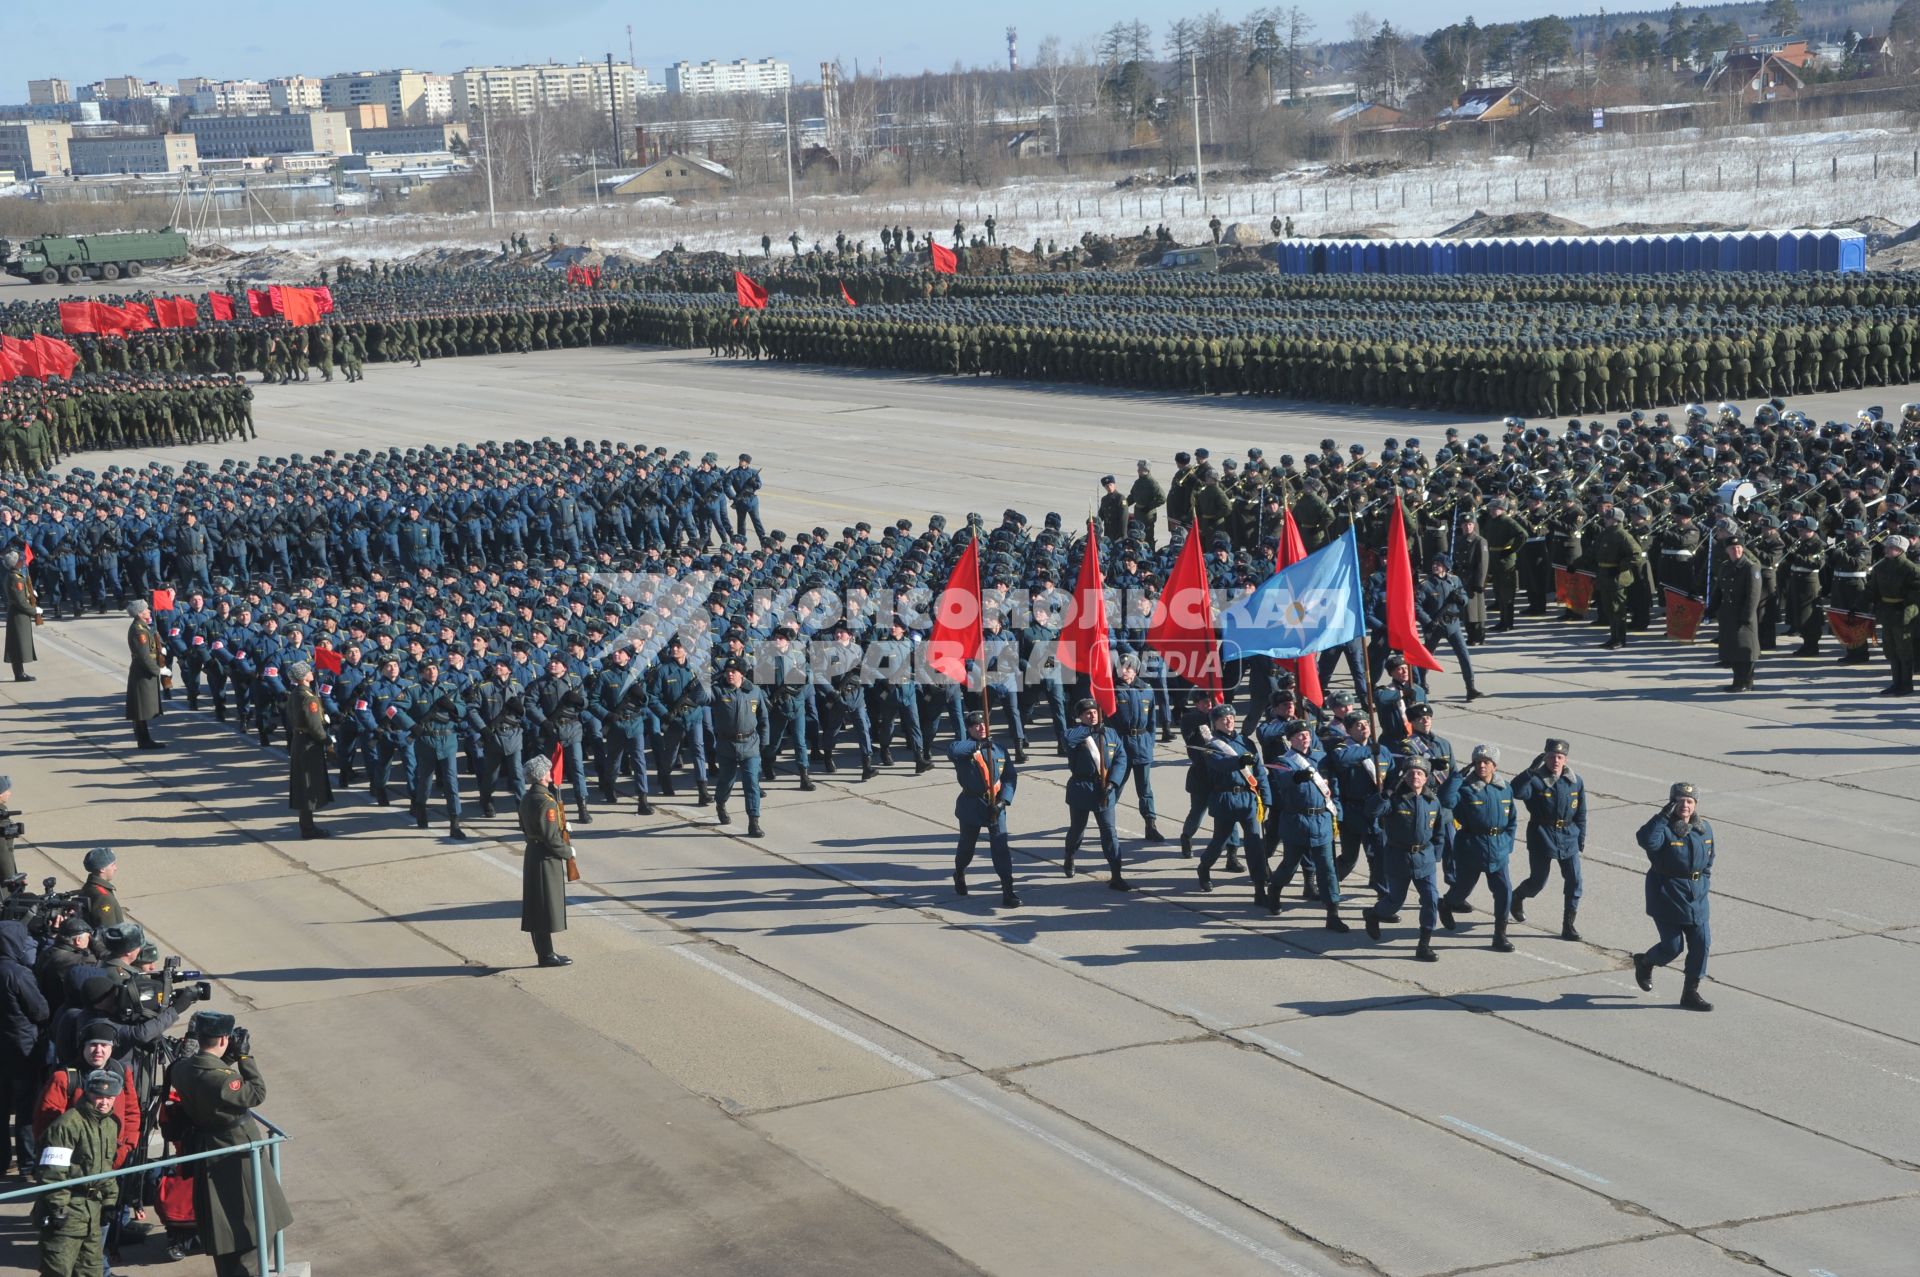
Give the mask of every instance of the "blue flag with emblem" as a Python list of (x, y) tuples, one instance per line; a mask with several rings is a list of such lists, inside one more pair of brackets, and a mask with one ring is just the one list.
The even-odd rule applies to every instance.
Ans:
[(1290, 566), (1276, 572), (1250, 594), (1220, 611), (1218, 620), (1224, 660), (1256, 656), (1292, 659), (1344, 645), (1366, 634), (1361, 570), (1354, 531), (1348, 533)]

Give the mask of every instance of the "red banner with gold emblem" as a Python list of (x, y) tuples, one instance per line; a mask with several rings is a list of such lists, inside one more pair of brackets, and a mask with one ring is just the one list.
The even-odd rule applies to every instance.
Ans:
[(1852, 649), (1865, 646), (1872, 642), (1875, 631), (1875, 620), (1873, 616), (1829, 608), (1827, 615), (1829, 626), (1834, 636), (1844, 647)]
[(1705, 612), (1705, 602), (1679, 591), (1668, 589), (1664, 593), (1667, 637), (1679, 642), (1692, 643), (1696, 640), (1698, 629)]

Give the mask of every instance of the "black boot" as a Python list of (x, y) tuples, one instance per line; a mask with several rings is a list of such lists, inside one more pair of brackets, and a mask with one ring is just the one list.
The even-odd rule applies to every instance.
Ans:
[(1265, 887), (1264, 898), (1264, 905), (1270, 916), (1277, 916), (1281, 910), (1280, 890), (1277, 884), (1270, 881)]
[(1234, 849), (1230, 847), (1227, 853), (1225, 871), (1229, 873), (1238, 873), (1242, 871), (1242, 865)]
[(659, 776), (659, 786), (664, 797), (676, 797), (676, 792), (670, 775), (663, 773)]
[(1633, 958), (1634, 970), (1636, 984), (1642, 991), (1651, 992), (1653, 987), (1652, 979), (1653, 965), (1645, 954), (1634, 954)]
[(698, 783), (698, 789), (696, 805), (703, 807), (711, 805), (712, 799), (707, 783), (703, 781)]
[(1561, 931), (1561, 939), (1569, 941), (1580, 941), (1582, 938), (1575, 926), (1577, 910), (1574, 906), (1567, 906), (1563, 912), (1563, 921)]
[(1022, 902), (1012, 887), (1003, 887), (1001, 901), (1002, 907), (1010, 908), (1019, 907)]
[(1495, 928), (1491, 947), (1494, 951), (1504, 953), (1513, 952), (1514, 947), (1507, 935), (1507, 924), (1505, 919), (1498, 919), (1495, 923)]
[(643, 815), (650, 815), (655, 812), (647, 794), (643, 792), (638, 795), (636, 810), (636, 814)]
[(1380, 921), (1371, 910), (1367, 910), (1362, 912), (1366, 933), (1371, 940), (1377, 941), (1381, 939)]
[(1125, 880), (1120, 870), (1116, 868), (1111, 871), (1107, 886), (1112, 890), (1123, 893), (1132, 891), (1132, 885)]
[(299, 817), (299, 826), (300, 836), (304, 839), (324, 838), (330, 836), (329, 832), (318, 827), (310, 813), (302, 812)]
[(1203, 893), (1210, 893), (1213, 889), (1210, 874), (1207, 870), (1201, 869), (1198, 875), (1197, 890)]
[(1188, 835), (1183, 834), (1180, 840), (1180, 844), (1181, 854), (1183, 858), (1191, 858), (1193, 854), (1192, 845), (1192, 837)]
[(874, 778), (878, 775), (878, 771), (871, 761), (863, 761), (860, 776), (860, 781), (866, 781)]
[(455, 840), (464, 840), (466, 836), (461, 826), (456, 819), (450, 822), (448, 838)]
[(803, 792), (812, 792), (816, 790), (817, 786), (808, 772), (802, 771), (799, 775), (799, 781), (798, 788)]
[(1069, 848), (1065, 850), (1063, 866), (1063, 875), (1070, 878), (1074, 876), (1075, 868), (1075, 858), (1078, 848)]
[(730, 825), (731, 821), (730, 815), (724, 803), (718, 803), (715, 809), (716, 811), (717, 823), (722, 826)]
[(1338, 905), (1330, 903), (1327, 907), (1325, 926), (1328, 931), (1342, 934), (1350, 932), (1351, 928), (1340, 918)]
[(915, 757), (914, 774), (919, 775), (931, 770), (934, 765), (930, 757), (924, 753)]
[(953, 883), (956, 894), (963, 897), (969, 895), (969, 889), (966, 879), (964, 870), (956, 868), (953, 873)]
[(760, 838), (764, 836), (764, 831), (757, 816), (749, 816), (748, 828), (745, 835), (750, 838)]
[(1437, 908), (1442, 925), (1446, 930), (1451, 931), (1456, 929), (1454, 911), (1447, 905), (1443, 903)]
[(1510, 901), (1509, 912), (1511, 919), (1518, 922), (1525, 922), (1525, 917), (1522, 905), (1527, 897), (1522, 890), (1516, 889), (1513, 893)]
[(426, 829), (428, 825), (427, 815), (424, 804), (412, 804), (412, 815), (417, 828)]
[(1438, 962), (1438, 956), (1431, 946), (1432, 930), (1424, 927), (1420, 929), (1418, 944), (1414, 955), (1417, 960), (1424, 962)]
[(1163, 844), (1166, 840), (1158, 829), (1154, 821), (1149, 820), (1146, 825), (1144, 841), (1150, 844)]
[(590, 825), (592, 822), (592, 818), (586, 804), (583, 802), (578, 805), (575, 823), (582, 825)]
[(1014, 754), (1014, 761), (1016, 765), (1026, 765), (1028, 760), (1024, 742), (1016, 744)]
[(1679, 1004), (1682, 1008), (1695, 1011), (1708, 1012), (1713, 1011), (1713, 1005), (1700, 995), (1698, 978), (1688, 978), (1685, 982), (1681, 999)]

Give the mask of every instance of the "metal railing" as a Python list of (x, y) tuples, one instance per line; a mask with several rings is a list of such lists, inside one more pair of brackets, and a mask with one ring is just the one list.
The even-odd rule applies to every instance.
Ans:
[(284, 1234), (280, 1229), (273, 1232), (270, 1249), (266, 1234), (266, 1211), (262, 1150), (276, 1184), (280, 1183), (281, 1173), (280, 1145), (290, 1138), (283, 1130), (256, 1112), (250, 1111), (250, 1115), (270, 1132), (265, 1137), (242, 1145), (160, 1159), (96, 1174), (0, 1193), (0, 1204), (33, 1199), (56, 1191), (105, 1180), (138, 1175), (169, 1167), (245, 1154), (249, 1161), (253, 1194), (254, 1220), (253, 1231), (258, 1269), (263, 1275), (285, 1273)]

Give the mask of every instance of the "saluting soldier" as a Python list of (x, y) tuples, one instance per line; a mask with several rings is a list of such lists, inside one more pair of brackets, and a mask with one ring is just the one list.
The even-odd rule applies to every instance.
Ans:
[(318, 827), (314, 819), (316, 809), (328, 805), (333, 797), (326, 755), (328, 740), (326, 716), (319, 694), (313, 688), (313, 670), (305, 662), (297, 662), (287, 669), (290, 688), (285, 709), (290, 762), (289, 805), (298, 815), (300, 834), (303, 839), (327, 837), (329, 832)]
[(1415, 957), (1422, 962), (1438, 961), (1430, 942), (1438, 920), (1435, 874), (1440, 856), (1439, 827), (1441, 815), (1440, 802), (1430, 788), (1428, 762), (1422, 755), (1409, 757), (1383, 819), (1385, 849), (1383, 883), (1377, 902), (1362, 912), (1368, 936), (1377, 942), (1381, 938), (1380, 922), (1398, 916), (1410, 885), (1417, 890), (1419, 902), (1419, 937)]
[(1453, 843), (1456, 877), (1453, 887), (1438, 906), (1441, 923), (1448, 931), (1454, 930), (1456, 910), (1484, 874), (1491, 892), (1495, 927), (1491, 947), (1497, 952), (1511, 952), (1513, 947), (1506, 935), (1511, 892), (1507, 869), (1517, 825), (1517, 810), (1511, 785), (1497, 777), (1498, 749), (1482, 743), (1473, 748), (1469, 770), (1452, 776), (1443, 786), (1439, 799), (1458, 827)]
[(137, 747), (144, 749), (161, 748), (150, 733), (149, 722), (161, 714), (161, 682), (166, 660), (159, 633), (151, 623), (151, 606), (144, 600), (135, 600), (127, 609), (131, 619), (127, 639), (130, 655), (130, 663), (125, 701), (125, 715), (134, 725)]
[(573, 961), (553, 950), (553, 934), (567, 930), (566, 897), (566, 862), (575, 857), (564, 822), (564, 803), (551, 787), (552, 763), (546, 756), (536, 756), (526, 762), (522, 773), (526, 788), (519, 806), (519, 822), (525, 839), (521, 930), (530, 933), (540, 967), (565, 967)]
[(1680, 1005), (1688, 1010), (1711, 1011), (1714, 1007), (1700, 995), (1698, 985), (1705, 976), (1710, 945), (1709, 904), (1712, 868), (1715, 856), (1712, 826), (1698, 814), (1697, 791), (1693, 784), (1681, 782), (1672, 785), (1668, 803), (1637, 831), (1637, 841), (1650, 860), (1645, 879), (1646, 912), (1655, 923), (1661, 940), (1651, 950), (1633, 956), (1636, 982), (1643, 991), (1652, 991), (1652, 968), (1669, 964), (1686, 949), (1685, 980)]
[(1541, 753), (1513, 783), (1514, 798), (1528, 808), (1526, 839), (1530, 870), (1528, 878), (1513, 890), (1509, 912), (1515, 921), (1525, 921), (1523, 903), (1544, 889), (1552, 866), (1558, 863), (1565, 889), (1561, 938), (1576, 941), (1581, 938), (1574, 925), (1583, 889), (1582, 856), (1588, 828), (1588, 807), (1582, 779), (1567, 767), (1570, 745), (1565, 739), (1549, 738)]

